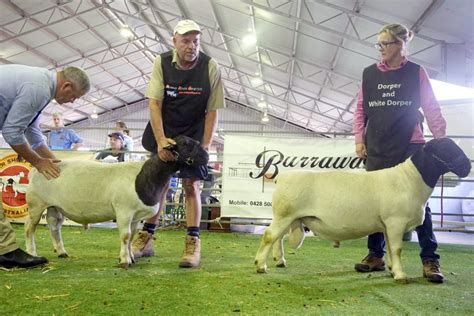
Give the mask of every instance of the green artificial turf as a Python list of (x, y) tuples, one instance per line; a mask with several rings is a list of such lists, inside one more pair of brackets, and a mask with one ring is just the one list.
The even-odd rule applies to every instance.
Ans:
[[(40, 226), (37, 232), (37, 253), (50, 259), (50, 264), (42, 268), (26, 269), (0, 270), (0, 315), (268, 315), (339, 315), (343, 314), (368, 315), (474, 315), (474, 246), (440, 245), (439, 252), (442, 257), (442, 268), (447, 281), (443, 284), (430, 284), (423, 278), (418, 244), (405, 242), (402, 256), (403, 267), (409, 278), (409, 284), (397, 284), (387, 272), (364, 274), (354, 272), (353, 265), (366, 255), (366, 240), (343, 241), (339, 249), (332, 248), (330, 242), (314, 237), (308, 238), (299, 250), (286, 249), (287, 268), (276, 268), (269, 257), (269, 274), (256, 274), (254, 264), (254, 258), (261, 236), (237, 233), (202, 232), (202, 263), (199, 269), (180, 269), (178, 265), (184, 243), (184, 231), (158, 231), (155, 247), (156, 257), (139, 259), (133, 267), (127, 270), (118, 268), (119, 239), (117, 229), (95, 228), (86, 231), (78, 227), (63, 227), (63, 238), (70, 257), (66, 259), (57, 258), (53, 250), (47, 227)], [(14, 225), (20, 245), (24, 250), (23, 225)]]

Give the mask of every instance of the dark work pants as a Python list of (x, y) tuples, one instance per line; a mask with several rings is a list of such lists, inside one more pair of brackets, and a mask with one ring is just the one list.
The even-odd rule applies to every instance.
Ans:
[[(436, 251), (438, 244), (433, 231), (431, 214), (431, 210), (427, 204), (425, 211), (425, 218), (421, 226), (416, 227), (416, 231), (418, 236), (419, 244), (421, 248), (420, 255), (422, 262), (429, 261), (436, 261), (440, 258)], [(381, 258), (384, 256), (385, 250), (384, 252), (385, 242), (383, 233), (375, 233), (368, 236), (368, 244), (369, 254)], [(421, 148), (422, 144), (410, 144), (405, 155), (405, 159), (409, 157), (420, 148)]]

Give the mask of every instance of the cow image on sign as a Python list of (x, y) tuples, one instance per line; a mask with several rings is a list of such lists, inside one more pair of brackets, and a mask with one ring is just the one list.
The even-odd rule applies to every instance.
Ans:
[(30, 163), (19, 159), (18, 154), (11, 154), (0, 159), (0, 187), (2, 195), (2, 206), (6, 217), (16, 221), (20, 221), (26, 217), (28, 213), (28, 208), (25, 195), (28, 184), (28, 176), (32, 167)]

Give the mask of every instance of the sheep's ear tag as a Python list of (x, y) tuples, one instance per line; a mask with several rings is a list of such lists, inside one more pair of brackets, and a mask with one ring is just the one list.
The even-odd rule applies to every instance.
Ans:
[(185, 159), (185, 163), (190, 166), (191, 165), (194, 163), (194, 159), (192, 157), (188, 157)]

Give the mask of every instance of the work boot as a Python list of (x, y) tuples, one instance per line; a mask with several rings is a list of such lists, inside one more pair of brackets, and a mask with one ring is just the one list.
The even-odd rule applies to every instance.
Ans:
[(385, 263), (383, 259), (369, 254), (360, 262), (362, 263), (356, 263), (354, 267), (356, 271), (361, 272), (383, 271), (385, 270)]
[(189, 268), (198, 267), (200, 264), (200, 240), (198, 237), (192, 236), (187, 235), (185, 241), (185, 246), (179, 267), (185, 268)]
[(436, 283), (443, 283), (444, 277), (444, 276), (440, 270), (440, 266), (438, 261), (425, 261), (427, 262), (423, 262), (423, 275), (429, 282)]
[(41, 257), (33, 256), (18, 248), (18, 249), (12, 251), (8, 253), (0, 255), (0, 267), (8, 269), (19, 267), (17, 268), (31, 268), (43, 265), (49, 262), (45, 257)]
[(153, 234), (150, 233), (146, 231), (139, 231), (135, 239), (132, 243), (132, 249), (134, 257), (134, 258), (147, 257), (154, 256), (154, 240), (156, 239)]

